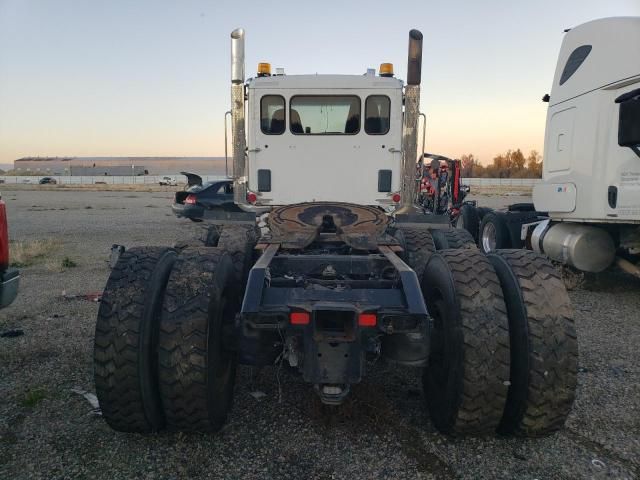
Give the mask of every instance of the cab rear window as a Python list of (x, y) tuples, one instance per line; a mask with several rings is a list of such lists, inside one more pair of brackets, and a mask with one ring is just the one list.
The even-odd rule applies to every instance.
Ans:
[(359, 96), (347, 95), (299, 95), (291, 98), (289, 113), (291, 133), (298, 135), (354, 135), (360, 131), (361, 103)]
[(389, 97), (382, 95), (372, 95), (367, 98), (365, 104), (365, 133), (372, 135), (383, 135), (389, 132), (390, 124), (390, 101)]
[(286, 121), (285, 114), (285, 100), (282, 96), (276, 95), (266, 95), (261, 98), (260, 106), (261, 124), (261, 130), (264, 134), (271, 135), (278, 135), (284, 133)]

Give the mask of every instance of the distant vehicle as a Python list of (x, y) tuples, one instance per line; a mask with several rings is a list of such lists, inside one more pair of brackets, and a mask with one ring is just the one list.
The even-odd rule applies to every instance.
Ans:
[(0, 179), (0, 184), (4, 184), (5, 183), (5, 179)]
[(576, 27), (565, 33), (550, 94), (542, 98), (548, 104), (542, 181), (533, 188), (533, 203), (511, 205), (506, 211), (496, 211), (465, 206), (462, 212), (463, 219), (460, 225), (476, 237), (480, 248), (486, 253), (501, 249), (529, 249), (583, 272), (598, 273), (614, 265), (640, 278), (640, 69), (637, 63), (626, 61), (640, 55), (640, 17), (621, 17), (595, 20)]
[(174, 178), (167, 176), (165, 176), (160, 180), (159, 185), (162, 186), (177, 186), (178, 184), (177, 180)]
[(11, 304), (17, 295), (20, 275), (18, 269), (9, 267), (9, 249), (8, 226), (6, 211), (6, 206), (4, 201), (0, 199), (0, 308), (3, 308)]
[(196, 222), (202, 221), (208, 209), (212, 209), (234, 212), (241, 212), (240, 208), (234, 204), (233, 193), (233, 181), (230, 179), (202, 183), (202, 179), (198, 175), (192, 174), (188, 174), (188, 189), (176, 192), (175, 199), (172, 209), (176, 216), (186, 218)]
[(31, 183), (31, 179), (25, 178), (27, 179), (23, 179), (22, 182), (23, 183)]
[(42, 177), (44, 178), (40, 179), (39, 184), (56, 184), (58, 183), (56, 179), (52, 177)]

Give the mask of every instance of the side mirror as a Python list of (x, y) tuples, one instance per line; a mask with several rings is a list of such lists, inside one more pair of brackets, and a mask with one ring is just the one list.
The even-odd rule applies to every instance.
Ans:
[(631, 148), (640, 158), (640, 88), (619, 96), (614, 102), (620, 104), (619, 111), (618, 145)]

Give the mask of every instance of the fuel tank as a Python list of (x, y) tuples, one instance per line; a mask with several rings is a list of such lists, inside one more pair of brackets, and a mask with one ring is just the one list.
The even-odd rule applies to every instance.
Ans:
[(614, 242), (610, 234), (603, 228), (596, 226), (565, 222), (552, 224), (548, 220), (538, 225), (532, 233), (531, 244), (534, 251), (545, 254), (552, 259), (572, 266), (579, 270), (589, 272), (601, 272), (611, 265), (615, 257), (616, 250)]

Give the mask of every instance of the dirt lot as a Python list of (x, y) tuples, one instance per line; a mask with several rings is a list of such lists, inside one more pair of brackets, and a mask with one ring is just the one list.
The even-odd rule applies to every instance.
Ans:
[[(129, 435), (111, 431), (101, 418), (91, 414), (91, 405), (71, 388), (92, 391), (92, 342), (97, 303), (77, 296), (101, 291), (108, 277), (107, 254), (113, 242), (128, 245), (172, 244), (198, 226), (174, 218), (169, 209), (170, 192), (87, 192), (23, 190), (3, 191), (9, 209), (11, 238), (15, 241), (51, 240), (48, 257), (33, 259), (33, 265), (23, 268), (20, 295), (13, 305), (0, 312), (0, 332), (21, 328), (25, 335), (0, 339), (0, 479), (118, 478), (289, 478), (293, 479), (392, 478), (519, 478), (524, 479), (637, 478), (640, 468), (640, 280), (612, 272), (571, 293), (579, 337), (580, 367), (577, 399), (565, 429), (552, 437), (534, 440), (492, 437), (488, 438), (450, 439), (437, 433), (427, 417), (417, 371), (379, 363), (370, 368), (364, 383), (356, 387), (349, 402), (336, 410), (323, 409), (310, 388), (284, 371), (241, 369), (236, 388), (235, 404), (228, 425), (217, 436), (179, 434)], [(480, 198), (484, 205), (521, 201), (521, 197), (496, 195)], [(259, 391), (267, 395), (258, 400), (249, 393)]]

